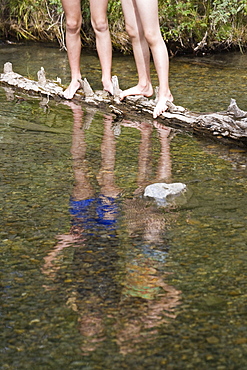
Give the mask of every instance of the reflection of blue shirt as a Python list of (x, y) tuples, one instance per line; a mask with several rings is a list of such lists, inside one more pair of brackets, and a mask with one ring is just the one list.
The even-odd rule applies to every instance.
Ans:
[(85, 230), (92, 230), (94, 233), (100, 230), (105, 230), (112, 231), (116, 229), (117, 216), (118, 212), (118, 206), (115, 198), (109, 197), (100, 194), (97, 198), (86, 199), (84, 200), (76, 201), (72, 199), (70, 201), (70, 213), (73, 217), (72, 224), (82, 227)]
[(82, 310), (85, 310), (85, 306), (90, 307), (90, 311), (99, 314), (98, 311), (102, 309), (101, 305), (95, 304), (89, 300), (91, 292), (104, 302), (104, 307), (113, 305), (119, 293), (119, 289), (115, 280), (117, 255), (119, 244), (116, 231), (117, 227), (117, 220), (119, 212), (119, 198), (108, 197), (101, 194), (93, 198), (82, 200), (70, 199), (70, 213), (72, 220), (72, 232), (77, 234), (79, 237), (74, 250), (74, 256), (73, 263), (76, 268), (74, 270), (76, 275), (73, 281), (73, 286), (77, 286), (77, 290), (80, 298)]

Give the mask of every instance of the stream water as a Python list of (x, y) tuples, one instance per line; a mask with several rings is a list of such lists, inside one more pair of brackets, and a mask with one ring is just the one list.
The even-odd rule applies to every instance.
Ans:
[[(51, 101), (47, 104), (36, 96), (25, 96), (6, 88), (0, 87), (0, 207), (1, 294), (0, 369), (5, 369), (166, 370), (194, 369), (241, 370), (247, 368), (247, 263), (247, 185), (246, 150), (235, 147), (229, 147), (195, 137), (185, 132), (170, 131), (168, 127), (140, 119), (139, 122), (117, 121), (110, 115), (93, 107), (81, 107), (72, 103), (64, 104)], [(178, 57), (170, 61), (170, 80), (175, 103), (196, 111), (217, 111), (226, 109), (231, 98), (235, 98), (240, 108), (246, 111), (247, 55), (235, 53), (200, 58)], [(36, 72), (43, 66), (49, 78), (61, 77), (63, 83), (70, 81), (66, 53), (51, 45), (36, 45), (0, 45), (0, 69), (6, 61), (12, 62), (14, 71), (36, 80)], [(161, 181), (181, 182), (187, 185), (188, 191), (176, 203), (172, 202), (162, 207), (142, 197), (143, 189), (148, 184)], [(133, 57), (114, 54), (112, 73), (118, 75), (121, 88), (129, 87), (137, 81)], [(82, 54), (82, 70), (94, 89), (101, 89), (99, 64), (95, 52), (84, 50)], [(152, 65), (154, 85), (157, 81)]]

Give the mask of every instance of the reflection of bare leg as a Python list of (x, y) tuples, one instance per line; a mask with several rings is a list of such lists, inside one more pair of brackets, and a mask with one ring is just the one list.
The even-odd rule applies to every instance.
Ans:
[(94, 192), (89, 180), (87, 173), (87, 167), (85, 163), (86, 146), (85, 141), (84, 135), (84, 131), (82, 128), (83, 111), (80, 105), (77, 105), (72, 102), (66, 102), (71, 108), (73, 112), (74, 123), (73, 127), (71, 152), (73, 160), (73, 166), (75, 181), (75, 185), (73, 191), (73, 196), (75, 200), (81, 200), (93, 197)]
[(113, 130), (112, 129), (112, 116), (105, 116), (104, 125), (104, 134), (101, 147), (101, 158), (102, 156), (101, 168), (97, 177), (98, 182), (101, 187), (101, 192), (105, 195), (111, 197), (115, 197), (119, 194), (121, 190), (116, 186), (115, 181), (114, 172), (115, 160), (116, 144)]
[(169, 182), (171, 179), (172, 169), (171, 171), (172, 164), (171, 166), (170, 149), (170, 145), (168, 137), (172, 129), (156, 122), (154, 122), (154, 126), (155, 126), (159, 134), (160, 143), (161, 147), (161, 151), (158, 165), (157, 174), (157, 181), (164, 181)]
[[(176, 309), (180, 302), (180, 298), (181, 292), (165, 283), (163, 279), (158, 275), (153, 275), (151, 274), (146, 276), (147, 283), (152, 282), (157, 291), (152, 298), (143, 298), (142, 303), (137, 305), (127, 296), (121, 301), (120, 306), (121, 320), (118, 320), (115, 326), (117, 336), (116, 340), (121, 353), (125, 355), (135, 351), (143, 341), (145, 337), (145, 342), (155, 340), (158, 335), (158, 328), (162, 325), (167, 324), (177, 317)], [(142, 281), (142, 275), (136, 277), (136, 282), (132, 282), (140, 287), (143, 283), (144, 291), (146, 287), (146, 281)], [(131, 271), (137, 267), (133, 265)], [(146, 270), (144, 266), (142, 270)]]
[(80, 332), (84, 339), (84, 342), (82, 348), (82, 354), (87, 355), (91, 352), (95, 350), (99, 346), (101, 342), (105, 340), (105, 335), (104, 331), (105, 331), (103, 323), (99, 313), (97, 314), (89, 312), (84, 314), (84, 316), (80, 318), (79, 323), (79, 328)]
[(137, 181), (139, 189), (141, 189), (146, 185), (147, 181), (147, 180), (150, 176), (150, 166), (151, 144), (151, 140), (152, 126), (149, 124), (145, 122), (141, 123), (141, 140), (139, 149), (138, 162), (138, 177)]

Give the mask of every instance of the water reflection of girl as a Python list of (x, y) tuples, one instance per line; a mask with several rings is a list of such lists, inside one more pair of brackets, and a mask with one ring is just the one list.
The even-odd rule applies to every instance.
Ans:
[(72, 245), (75, 247), (73, 256), (74, 284), (68, 301), (72, 308), (79, 312), (79, 328), (84, 340), (82, 349), (84, 353), (91, 351), (104, 339), (105, 331), (103, 320), (103, 311), (116, 300), (116, 295), (120, 290), (115, 281), (115, 264), (117, 257), (117, 248), (118, 244), (117, 236), (118, 197), (120, 190), (115, 184), (114, 178), (115, 146), (114, 134), (112, 130), (112, 117), (105, 115), (104, 120), (104, 134), (101, 147), (101, 168), (97, 176), (97, 180), (100, 188), (100, 193), (96, 195), (90, 180), (86, 155), (85, 131), (82, 126), (83, 112), (80, 107), (71, 102), (67, 104), (73, 109), (74, 121), (71, 152), (73, 161), (73, 168), (75, 181), (73, 191), (73, 195), (70, 201), (71, 227), (70, 234), (58, 236), (59, 242), (46, 258), (43, 271), (51, 276), (55, 276), (57, 268), (54, 263), (61, 250)]
[[(75, 247), (73, 261), (74, 281), (68, 302), (79, 315), (79, 329), (83, 338), (82, 353), (86, 354), (95, 349), (110, 335), (114, 337), (120, 349), (121, 353), (125, 354), (135, 349), (135, 346), (154, 338), (157, 334), (157, 328), (171, 317), (176, 317), (174, 310), (179, 300), (179, 292), (174, 288), (166, 284), (161, 273), (168, 249), (163, 247), (164, 241), (162, 234), (164, 230), (164, 214), (151, 204), (146, 203), (138, 197), (132, 199), (121, 201), (126, 221), (125, 225), (128, 231), (128, 239), (124, 241), (125, 247), (118, 236), (119, 204), (120, 189), (116, 186), (114, 178), (114, 170), (116, 146), (112, 125), (112, 116), (104, 116), (104, 133), (101, 148), (101, 169), (98, 174), (97, 179), (100, 186), (100, 194), (96, 196), (90, 183), (87, 170), (88, 166), (86, 162), (86, 148), (82, 123), (83, 113), (80, 107), (70, 103), (74, 116), (74, 123), (72, 145), (73, 166), (75, 178), (75, 185), (70, 206), (72, 221), (71, 231), (69, 235), (60, 235), (58, 243), (45, 259), (43, 272), (52, 277), (56, 272), (55, 262), (60, 251), (64, 248), (72, 245)], [(138, 190), (142, 189), (150, 175), (148, 171), (148, 165), (150, 150), (150, 137), (153, 126), (143, 123), (135, 126), (141, 130), (141, 142), (139, 154), (139, 161)], [(162, 147), (159, 166), (158, 177), (170, 178), (170, 165), (168, 139), (169, 130), (157, 125), (157, 129), (160, 133)], [(134, 123), (124, 121), (124, 125), (130, 126)], [(122, 274), (124, 264), (126, 273)]]
[(105, 115), (104, 120), (104, 133), (101, 148), (101, 168), (97, 176), (97, 180), (100, 187), (100, 194), (96, 196), (89, 180), (86, 159), (86, 146), (84, 138), (84, 132), (81, 128), (82, 120), (80, 107), (72, 105), (74, 116), (74, 127), (72, 147), (73, 166), (75, 177), (75, 185), (72, 199), (70, 205), (70, 210), (72, 218), (72, 226), (71, 233), (79, 238), (76, 243), (79, 247), (75, 250), (73, 263), (75, 271), (78, 297), (77, 302), (77, 309), (80, 315), (79, 326), (84, 342), (82, 347), (83, 353), (94, 350), (105, 337), (106, 332), (104, 324), (104, 312), (108, 311), (118, 297), (119, 288), (115, 279), (118, 241), (117, 236), (118, 198), (120, 190), (115, 184), (114, 175), (115, 153), (115, 145), (114, 134), (112, 130), (112, 117)]
[[(139, 150), (138, 176), (137, 181), (138, 186), (135, 198), (125, 200), (123, 205), (125, 226), (128, 231), (128, 241), (125, 246), (125, 275), (119, 308), (120, 315), (123, 319), (116, 323), (118, 335), (117, 342), (119, 344), (121, 353), (125, 354), (130, 352), (144, 340), (143, 333), (145, 333), (145, 341), (153, 340), (158, 333), (158, 327), (167, 322), (169, 318), (176, 318), (175, 308), (178, 304), (180, 292), (165, 282), (164, 277), (164, 265), (168, 251), (168, 244), (165, 239), (164, 228), (168, 226), (171, 221), (172, 215), (166, 218), (163, 209), (158, 208), (151, 202), (145, 201), (138, 196), (150, 182), (152, 169), (151, 160), (151, 142), (152, 126), (146, 123), (142, 123), (136, 126), (141, 132), (141, 140)], [(170, 129), (158, 123), (153, 122), (159, 136), (161, 148), (155, 181), (159, 182), (164, 181), (171, 182), (171, 165), (169, 145), (169, 139)], [(134, 314), (137, 306), (139, 314)], [(133, 306), (133, 298), (136, 304)]]

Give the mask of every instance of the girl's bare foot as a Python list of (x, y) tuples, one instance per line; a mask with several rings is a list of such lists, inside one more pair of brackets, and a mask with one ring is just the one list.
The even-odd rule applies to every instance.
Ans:
[(161, 97), (158, 100), (158, 102), (155, 108), (154, 107), (153, 116), (154, 120), (156, 118), (163, 113), (168, 109), (167, 101), (171, 102), (173, 101), (173, 97), (170, 92), (170, 94), (169, 95)]
[(108, 91), (107, 92), (112, 95), (114, 94), (113, 90), (113, 86), (112, 81), (106, 82), (102, 81), (104, 91)]
[(81, 85), (79, 81), (77, 80), (72, 80), (70, 83), (70, 84), (67, 89), (63, 92), (63, 97), (66, 99), (71, 100), (74, 96), (78, 89), (80, 89)]
[(120, 100), (122, 100), (126, 97), (128, 96), (141, 95), (147, 97), (149, 97), (153, 95), (153, 89), (151, 84), (147, 85), (148, 86), (143, 87), (139, 85), (137, 85), (133, 87), (128, 89), (121, 92), (120, 96)]

